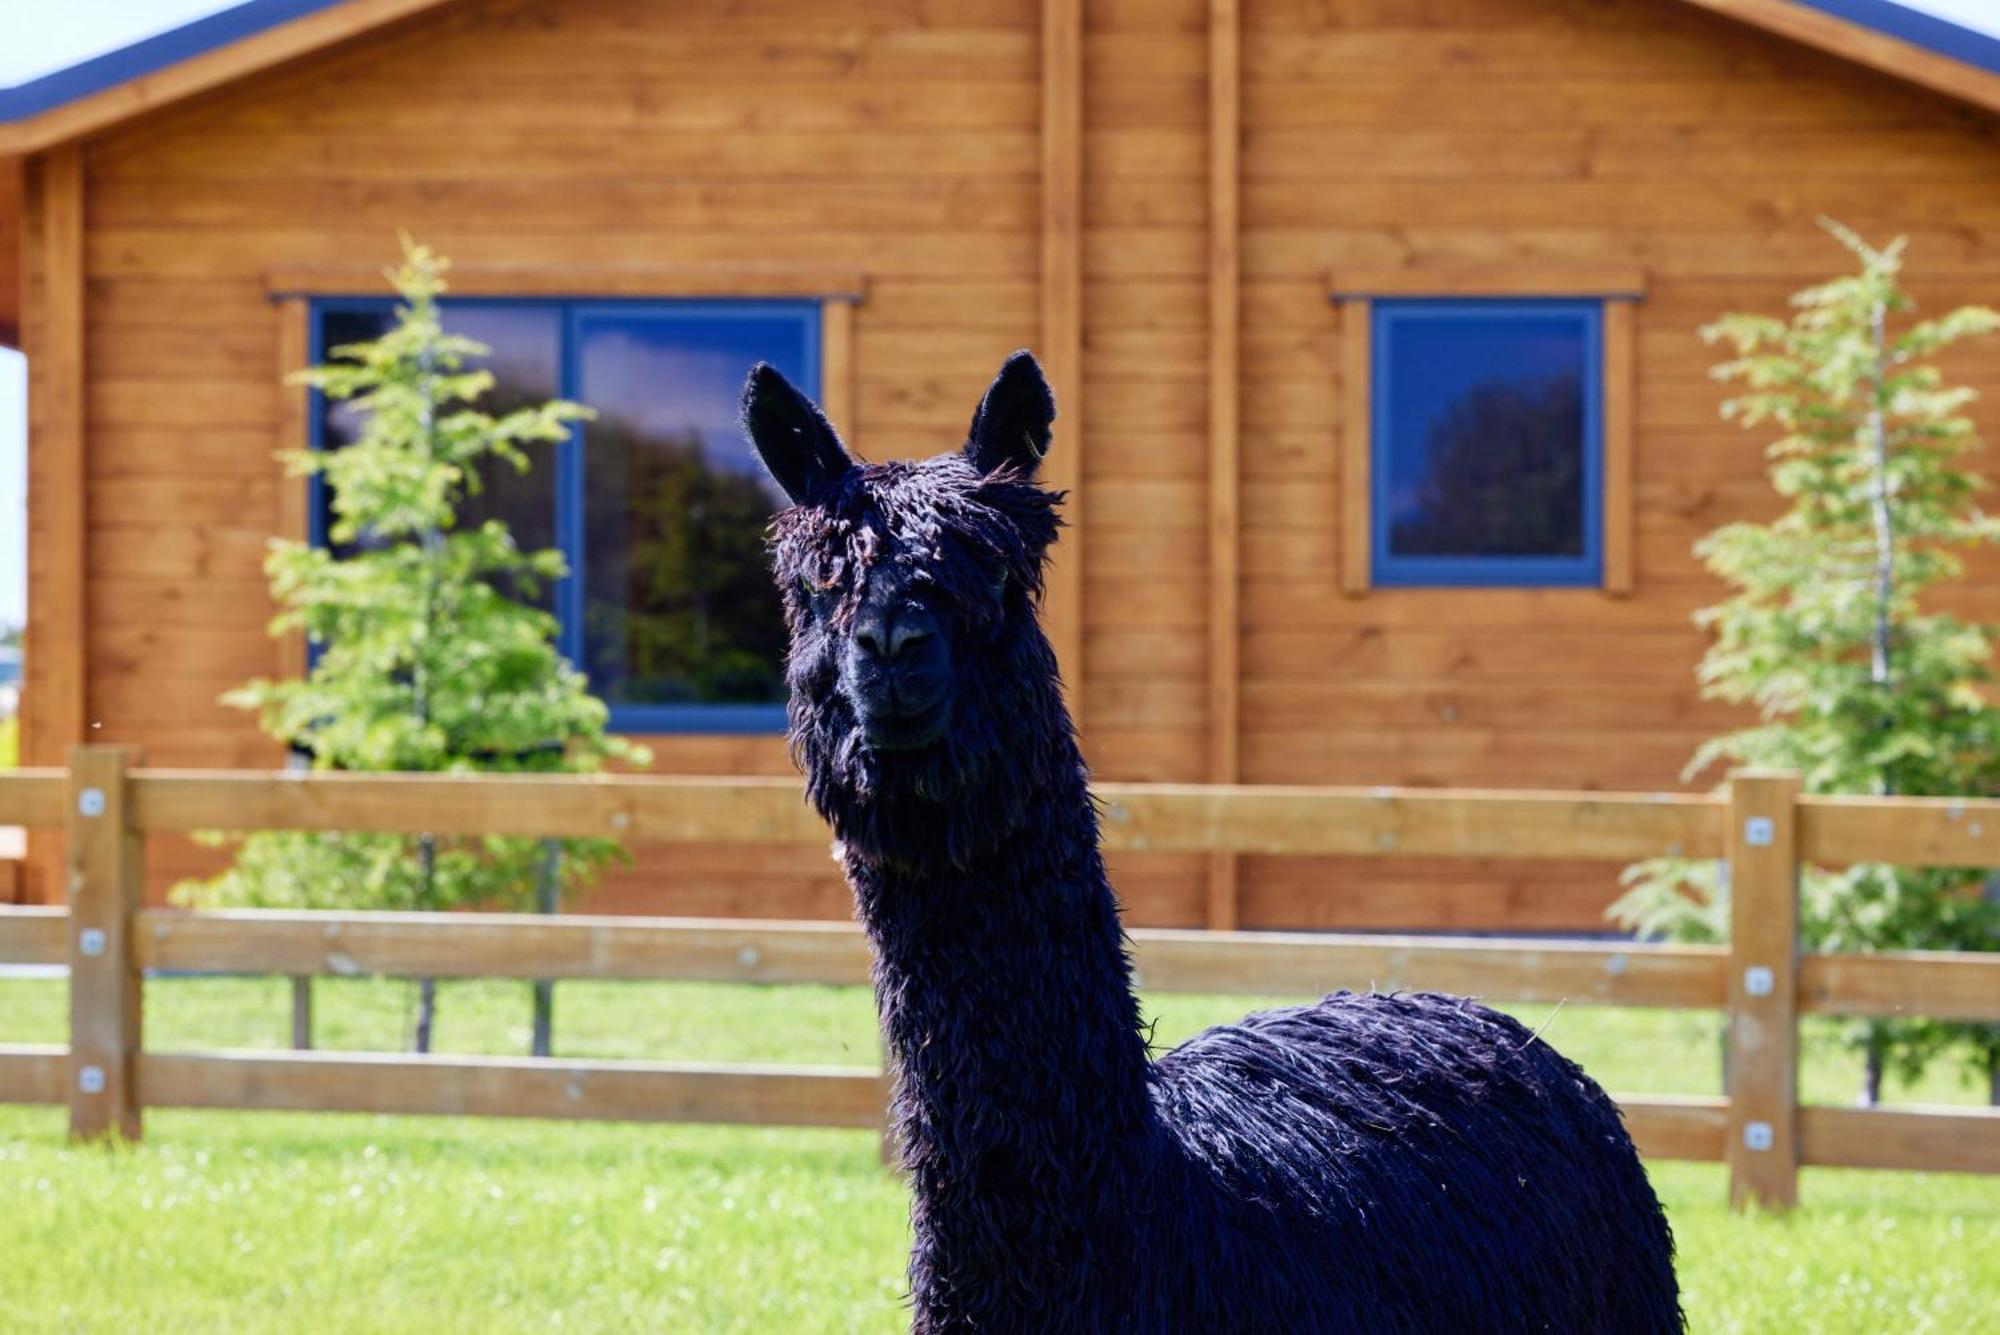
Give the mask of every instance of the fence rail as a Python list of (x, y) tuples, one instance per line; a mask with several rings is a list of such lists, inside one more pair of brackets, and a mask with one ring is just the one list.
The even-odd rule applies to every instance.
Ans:
[[(791, 781), (721, 778), (272, 774), (128, 768), (128, 752), (80, 747), (69, 769), (0, 773), (0, 822), (67, 829), (71, 908), (0, 910), (0, 962), (69, 966), (72, 1038), (66, 1047), (0, 1045), (0, 1101), (67, 1103), (76, 1135), (137, 1134), (145, 1105), (879, 1127), (884, 1076), (871, 1069), (303, 1053), (146, 1051), (139, 1040), (147, 971), (359, 976), (651, 979), (838, 984), (867, 980), (868, 945), (852, 924), (480, 914), (160, 911), (141, 907), (145, 834), (219, 828), (596, 835), (669, 842), (823, 842), (828, 837)], [(1802, 797), (1792, 776), (1742, 774), (1719, 796), (1107, 785), (1097, 788), (1108, 847), (1140, 850), (1624, 860), (1660, 855), (1728, 858), (1734, 894), (1728, 947), (1137, 929), (1130, 934), (1140, 984), (1161, 991), (1297, 994), (1348, 988), (1455, 990), (1497, 1000), (1723, 1010), (1731, 1022), (1729, 1095), (1620, 1099), (1634, 1138), (1649, 1156), (1728, 1162), (1732, 1201), (1790, 1205), (1800, 1163), (2000, 1173), (2000, 1111), (1972, 1109), (1853, 1109), (1799, 1105), (1795, 1087), (1799, 1015), (1908, 1016), (2000, 1022), (2000, 955), (1799, 953), (1795, 890), (1800, 863), (1863, 861), (1968, 867), (2000, 862), (2000, 802)]]

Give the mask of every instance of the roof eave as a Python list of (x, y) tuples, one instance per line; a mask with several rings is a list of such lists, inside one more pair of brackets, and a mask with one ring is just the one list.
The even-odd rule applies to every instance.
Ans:
[(0, 121), (0, 156), (32, 153), (91, 134), (103, 128), (454, 2), (450, 0), (348, 0), (277, 24), (15, 121)]
[(1996, 113), (2000, 113), (2000, 73), (1940, 53), (1863, 24), (1793, 0), (1683, 0), (1687, 3)]

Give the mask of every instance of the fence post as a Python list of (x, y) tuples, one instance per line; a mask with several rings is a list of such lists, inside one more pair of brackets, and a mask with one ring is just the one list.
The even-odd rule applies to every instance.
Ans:
[(1797, 1050), (1798, 867), (1796, 821), (1801, 781), (1797, 773), (1739, 770), (1729, 777), (1730, 824), (1727, 841), (1730, 904), (1728, 1113), (1725, 1151), (1731, 1208), (1787, 1209), (1797, 1203)]
[(70, 915), (70, 1044), (69, 1099), (71, 1136), (78, 1140), (97, 1140), (115, 1135), (134, 1141), (141, 1135), (141, 1105), (135, 1081), (142, 1031), (142, 979), (133, 959), (130, 927), (143, 895), (144, 837), (132, 826), (126, 780), (128, 767), (138, 762), (138, 752), (110, 746), (77, 746), (70, 751), (66, 841)]

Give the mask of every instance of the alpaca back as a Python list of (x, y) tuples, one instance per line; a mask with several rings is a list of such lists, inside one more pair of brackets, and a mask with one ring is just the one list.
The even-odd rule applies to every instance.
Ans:
[(1150, 1253), (1178, 1252), (1162, 1273), (1181, 1276), (1152, 1313), (1134, 1313), (1131, 1328), (1158, 1331), (1293, 1330), (1373, 1332), (1559, 1331), (1636, 1333), (1681, 1330), (1670, 1231), (1614, 1104), (1582, 1071), (1514, 1020), (1461, 998), (1424, 994), (1389, 996), (1338, 993), (1312, 1005), (1267, 1012), (1199, 1035), (1155, 1063), (1152, 1088), (1161, 1126), (1178, 1151), (1172, 1207), (1154, 1211)]

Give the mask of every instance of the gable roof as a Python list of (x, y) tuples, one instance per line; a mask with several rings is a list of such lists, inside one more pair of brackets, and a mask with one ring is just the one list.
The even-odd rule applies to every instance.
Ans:
[[(245, 3), (11, 88), (0, 88), (0, 155), (27, 153), (85, 135), (138, 114), (449, 4), (454, 0), (245, 0)], [(1887, 0), (1679, 0), (1993, 111), (2000, 112), (2000, 39)]]

